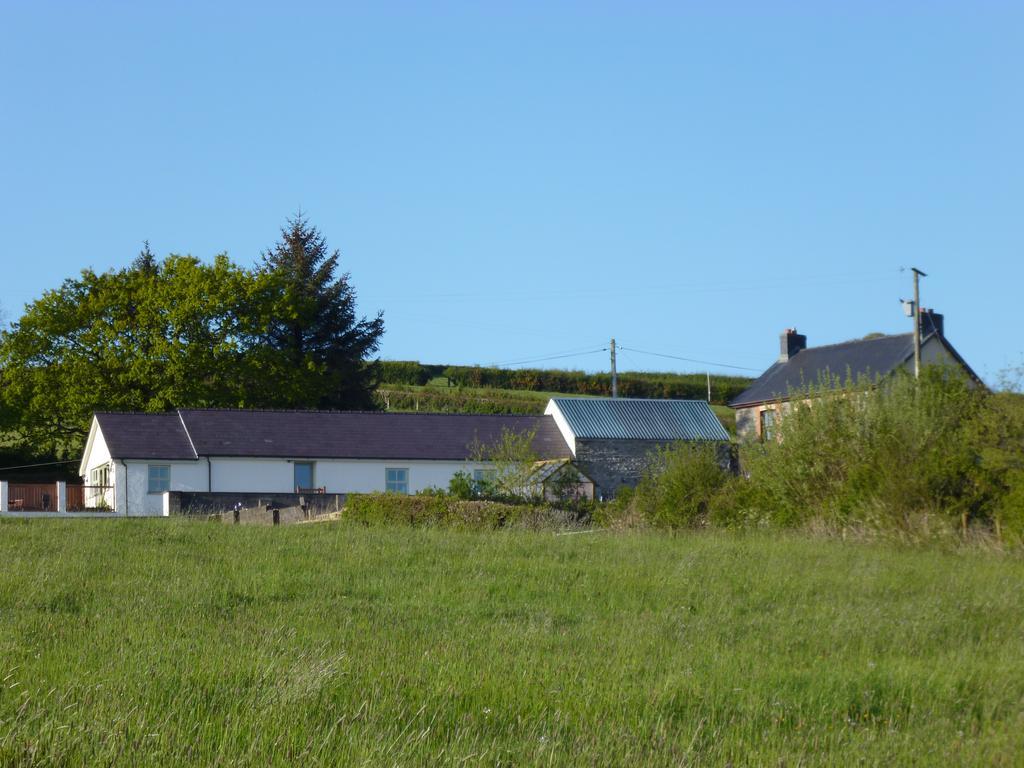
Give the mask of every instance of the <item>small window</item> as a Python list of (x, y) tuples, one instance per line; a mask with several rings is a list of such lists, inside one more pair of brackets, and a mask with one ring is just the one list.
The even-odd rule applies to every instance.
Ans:
[(770, 409), (760, 411), (761, 429), (761, 437), (762, 441), (773, 441), (775, 437), (775, 411)]
[(315, 480), (315, 464), (312, 462), (294, 462), (294, 486), (297, 493), (299, 489), (313, 489), (315, 486), (314, 482)]
[(89, 484), (93, 486), (109, 486), (109, 465), (102, 465), (104, 466), (94, 468), (90, 470)]
[(409, 490), (408, 477), (408, 469), (404, 468), (386, 468), (386, 484), (385, 488), (386, 492), (408, 494)]
[(486, 486), (492, 485), (496, 479), (497, 473), (495, 469), (474, 469), (472, 475), (473, 481), (478, 492)]
[(148, 465), (148, 493), (161, 493), (170, 490), (170, 465)]

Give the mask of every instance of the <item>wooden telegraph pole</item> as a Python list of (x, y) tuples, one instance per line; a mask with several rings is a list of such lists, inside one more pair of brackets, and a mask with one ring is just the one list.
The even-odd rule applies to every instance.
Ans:
[(919, 378), (921, 369), (921, 316), (919, 284), (919, 278), (928, 276), (926, 274), (915, 267), (912, 267), (914, 286), (913, 311), (912, 313), (913, 319), (914, 367), (914, 372), (915, 378)]
[(610, 341), (610, 352), (611, 374), (611, 394), (612, 398), (617, 398), (618, 396), (616, 357), (616, 343), (614, 337)]

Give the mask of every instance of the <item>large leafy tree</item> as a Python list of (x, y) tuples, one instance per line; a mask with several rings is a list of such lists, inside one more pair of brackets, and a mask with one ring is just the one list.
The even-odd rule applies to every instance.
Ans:
[(367, 359), (379, 348), (384, 329), (382, 312), (371, 318), (357, 317), (355, 292), (348, 273), (338, 273), (339, 251), (330, 251), (322, 234), (299, 213), (288, 221), (281, 231), (281, 240), (263, 255), (260, 273), (264, 316), (260, 336), (264, 346), (259, 350), (261, 399), (289, 407), (313, 407), (346, 409), (375, 407), (372, 396), (378, 374), (377, 364)]
[(244, 318), (255, 290), (255, 277), (220, 255), (210, 266), (190, 256), (171, 256), (159, 263), (147, 248), (129, 268), (101, 273), (86, 269), (78, 279), (69, 279), (28, 306), (23, 316), (0, 335), (0, 407), (5, 422), (0, 427), (17, 442), (32, 446), (38, 454), (74, 455), (88, 428), (90, 416), (95, 410), (132, 410), (159, 411), (175, 407), (236, 404), (244, 401), (245, 339)]

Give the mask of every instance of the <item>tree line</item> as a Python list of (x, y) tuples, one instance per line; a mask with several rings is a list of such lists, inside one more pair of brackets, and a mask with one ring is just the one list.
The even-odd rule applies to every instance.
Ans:
[(287, 220), (279, 241), (248, 268), (220, 254), (209, 264), (191, 256), (171, 255), (159, 260), (147, 246), (128, 267), (99, 273), (89, 268), (27, 305), (24, 314), (0, 334), (0, 427), (8, 451), (23, 456), (74, 457), (80, 451), (93, 411), (162, 411), (180, 407), (371, 408), (379, 369), (371, 356), (378, 350), (384, 330), (383, 315), (359, 316), (349, 273), (339, 271), (340, 252), (330, 250), (321, 232), (300, 214)]

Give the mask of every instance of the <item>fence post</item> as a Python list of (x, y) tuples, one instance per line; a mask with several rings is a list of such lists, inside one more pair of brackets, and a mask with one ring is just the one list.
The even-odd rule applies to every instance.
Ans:
[(0, 480), (0, 512), (8, 512), (9, 510), (8, 506), (9, 502), (9, 488), (8, 481)]
[(162, 516), (166, 517), (170, 517), (170, 491), (164, 491), (162, 494)]
[(57, 511), (60, 513), (68, 513), (67, 494), (67, 483), (64, 481), (57, 481), (56, 485), (57, 487)]

